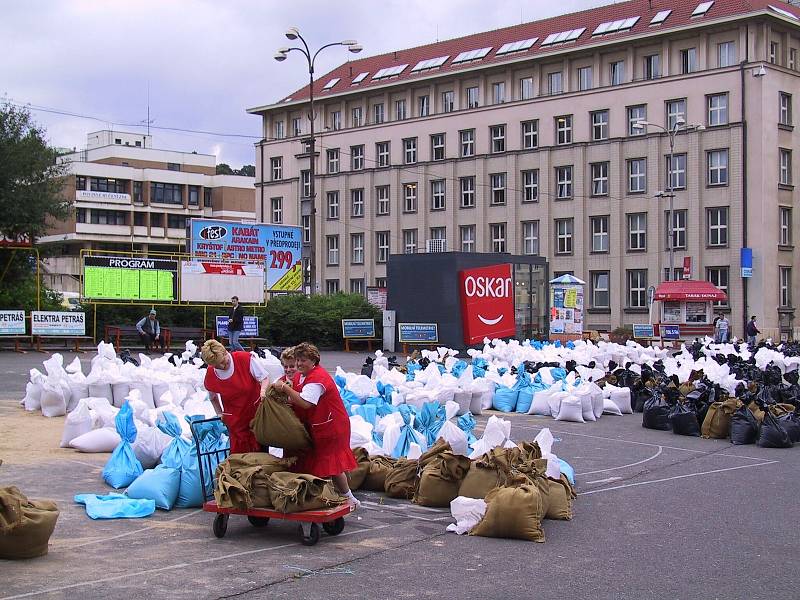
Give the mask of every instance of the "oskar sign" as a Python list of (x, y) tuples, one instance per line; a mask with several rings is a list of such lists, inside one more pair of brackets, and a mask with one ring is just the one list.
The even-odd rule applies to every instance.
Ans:
[(460, 271), (460, 292), (465, 343), (472, 344), (482, 341), (484, 337), (492, 338), (513, 337), (516, 333), (514, 309), (514, 290), (511, 264), (502, 264)]

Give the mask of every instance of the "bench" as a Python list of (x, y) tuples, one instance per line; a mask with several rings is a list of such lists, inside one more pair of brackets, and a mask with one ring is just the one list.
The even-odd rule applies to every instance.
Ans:
[(214, 339), (215, 333), (213, 329), (198, 327), (161, 327), (166, 350), (170, 350), (173, 338), (179, 341), (185, 341), (192, 340), (200, 345), (208, 339)]
[(26, 353), (27, 351), (22, 349), (21, 344), (23, 341), (29, 344), (32, 344), (32, 340), (30, 335), (2, 335), (0, 338), (0, 342), (5, 340), (14, 341), (14, 352), (21, 353)]
[(135, 339), (138, 343), (140, 340), (138, 332), (135, 326), (106, 325), (104, 339), (109, 342), (113, 342), (116, 352), (120, 352), (121, 348), (121, 341), (124, 339)]
[(78, 353), (83, 353), (86, 351), (81, 348), (81, 343), (84, 342), (94, 344), (94, 340), (92, 336), (59, 336), (55, 335), (51, 336), (35, 335), (32, 338), (32, 343), (36, 351), (41, 353), (45, 353), (48, 351), (42, 348), (42, 344), (43, 340), (64, 342), (65, 346), (71, 342), (73, 352)]
[(350, 345), (351, 343), (360, 342), (366, 342), (368, 347), (368, 351), (372, 353), (373, 347), (372, 348), (373, 342), (381, 342), (380, 338), (344, 338), (344, 348), (345, 352), (351, 352)]

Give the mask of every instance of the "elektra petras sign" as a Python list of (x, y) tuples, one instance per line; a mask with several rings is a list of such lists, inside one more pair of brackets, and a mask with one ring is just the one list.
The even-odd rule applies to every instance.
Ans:
[(492, 338), (513, 337), (516, 333), (514, 313), (514, 289), (511, 264), (501, 264), (460, 271), (460, 292), (465, 343), (472, 344), (481, 342), (484, 337)]

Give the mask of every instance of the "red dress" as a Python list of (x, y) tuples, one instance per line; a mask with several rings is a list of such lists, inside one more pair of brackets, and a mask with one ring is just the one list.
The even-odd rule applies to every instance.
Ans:
[(323, 385), (324, 391), (317, 405), (297, 413), (309, 431), (313, 442), (313, 448), (300, 457), (295, 468), (296, 472), (307, 473), (319, 477), (329, 477), (353, 470), (358, 467), (350, 447), (350, 421), (334, 381), (325, 369), (317, 364), (300, 384), (300, 374), (296, 375), (293, 382), (296, 390), (301, 392), (305, 384), (315, 383)]
[(261, 447), (250, 429), (250, 423), (254, 416), (260, 401), (260, 383), (254, 379), (250, 371), (251, 356), (249, 352), (236, 351), (231, 354), (235, 370), (229, 379), (220, 379), (213, 368), (209, 366), (206, 371), (204, 386), (208, 391), (219, 393), (222, 399), (223, 409), (226, 414), (222, 418), (229, 431), (230, 441), (230, 453), (234, 454), (261, 451)]

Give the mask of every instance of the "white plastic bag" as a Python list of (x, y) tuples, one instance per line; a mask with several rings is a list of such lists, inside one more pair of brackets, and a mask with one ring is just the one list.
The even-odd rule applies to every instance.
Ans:
[(49, 379), (42, 385), (41, 404), (41, 408), (43, 416), (50, 417), (62, 416), (66, 414), (66, 401), (64, 390), (60, 384)]
[(42, 385), (44, 381), (44, 377), (37, 369), (31, 369), (31, 379), (26, 385), (26, 394), (22, 402), (25, 410), (30, 412), (41, 409), (41, 405)]
[(454, 392), (453, 401), (459, 405), (457, 416), (462, 415), (470, 411), (471, 400), (472, 396), (472, 392), (459, 389)]
[(377, 388), (375, 382), (365, 375), (358, 375), (352, 378), (352, 382), (348, 377), (347, 388), (361, 400), (365, 400), (370, 397), (378, 396)]
[(153, 394), (153, 387), (151, 383), (147, 381), (132, 381), (129, 385), (131, 392), (135, 390), (139, 392), (140, 399), (146, 404), (149, 409), (155, 408), (155, 404)]
[(60, 445), (61, 448), (67, 448), (72, 440), (92, 430), (93, 424), (92, 417), (88, 406), (86, 400), (80, 400), (74, 410), (68, 414), (65, 420), (62, 438)]
[(604, 411), (603, 409), (604, 414), (613, 415), (617, 415), (621, 416), (622, 412), (615, 402), (610, 398), (603, 398), (604, 407)]
[(106, 398), (97, 398), (92, 397), (85, 399), (93, 417), (93, 427), (100, 428), (106, 427), (115, 428), (115, 418), (119, 409), (112, 406)]
[(443, 439), (449, 443), (453, 452), (460, 455), (467, 455), (469, 451), (467, 438), (465, 432), (460, 429), (452, 420), (457, 415), (459, 408), (458, 404), (452, 401), (445, 404), (446, 416), (446, 420), (442, 425), (437, 435), (437, 439)]
[(137, 436), (132, 446), (133, 452), (142, 465), (144, 469), (153, 468), (159, 461), (164, 451), (171, 442), (173, 438), (156, 428), (140, 421), (136, 423), (137, 431)]
[(367, 444), (372, 441), (372, 437), (373, 425), (367, 422), (360, 415), (350, 416), (350, 448), (364, 447)]
[(626, 387), (612, 389), (610, 393), (610, 399), (619, 409), (622, 414), (632, 414), (633, 412), (631, 402), (631, 396), (630, 389)]
[(460, 535), (468, 533), (482, 519), (485, 514), (487, 507), (485, 500), (460, 496), (451, 501), (451, 513), (456, 522), (447, 526), (446, 530)]
[(104, 427), (99, 429), (95, 429), (77, 437), (70, 442), (70, 446), (80, 452), (89, 453), (98, 453), (111, 452), (121, 443), (121, 439), (115, 428), (111, 427)]
[(89, 382), (89, 397), (96, 398), (106, 398), (112, 406), (114, 401), (112, 386), (110, 383), (102, 382), (93, 383)]
[(169, 399), (164, 400), (162, 396), (169, 392), (169, 383), (162, 381), (152, 383), (152, 392), (155, 408), (169, 404), (173, 404), (172, 398), (171, 394)]
[(596, 421), (596, 417), (594, 412), (594, 408), (592, 404), (592, 399), (590, 390), (582, 386), (572, 390), (572, 395), (580, 400), (582, 409), (582, 416), (584, 421)]
[(559, 411), (555, 419), (559, 421), (569, 421), (583, 423), (585, 422), (583, 415), (584, 413), (581, 400), (579, 398), (570, 395), (563, 399), (560, 403)]
[(473, 444), (473, 450), (469, 457), (472, 460), (478, 459), (486, 453), (499, 446), (508, 447), (512, 447), (516, 445), (510, 440), (510, 434), (511, 422), (507, 420), (499, 418), (493, 415), (489, 418), (482, 437)]

